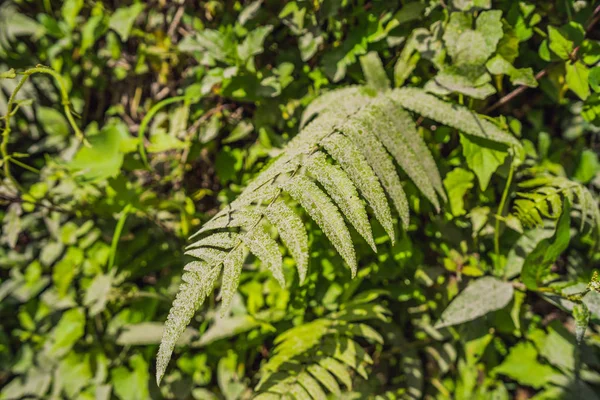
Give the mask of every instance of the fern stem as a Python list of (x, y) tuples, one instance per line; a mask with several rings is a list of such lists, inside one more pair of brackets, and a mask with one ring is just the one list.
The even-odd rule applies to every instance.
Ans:
[(503, 213), (508, 195), (509, 189), (512, 183), (513, 178), (514, 174), (514, 165), (511, 161), (509, 172), (498, 209), (496, 214), (495, 223), (494, 246), (496, 271), (500, 271), (500, 227), (501, 219), (503, 219)]

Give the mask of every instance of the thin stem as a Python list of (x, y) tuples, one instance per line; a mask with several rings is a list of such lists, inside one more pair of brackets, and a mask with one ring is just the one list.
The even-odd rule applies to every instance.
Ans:
[(499, 270), (500, 262), (500, 228), (501, 220), (506, 201), (508, 197), (508, 193), (513, 180), (514, 172), (514, 165), (511, 161), (509, 172), (498, 209), (496, 214), (495, 227), (494, 242), (495, 262), (497, 271)]
[(112, 270), (116, 256), (116, 252), (119, 240), (125, 223), (128, 215), (131, 209), (131, 204), (127, 204), (123, 210), (119, 219), (116, 226), (113, 236), (111, 244), (108, 271)]
[(170, 104), (181, 101), (185, 100), (186, 96), (175, 96), (177, 97), (168, 98), (161, 101), (152, 106), (148, 112), (141, 121), (138, 133), (138, 145), (139, 153), (143, 163), (147, 169), (151, 169), (150, 168), (148, 161), (144, 144), (144, 135), (147, 128), (149, 124), (152, 119), (161, 109)]
[(61, 75), (53, 69), (39, 65), (18, 74), (22, 76), (12, 93), (7, 104), (7, 113), (3, 118), (5, 121), (4, 128), (2, 132), (2, 141), (0, 144), (0, 153), (2, 157), (4, 174), (20, 192), (26, 191), (13, 176), (10, 170), (10, 161), (25, 168), (23, 163), (18, 162), (8, 154), (8, 146), (11, 130), (10, 119), (15, 113), (19, 107), (19, 103), (15, 100), (18, 94), (31, 75), (38, 73), (47, 74), (54, 78), (60, 91), (63, 108), (68, 121), (78, 138), (87, 146), (90, 146), (83, 134), (75, 122), (69, 99), (66, 85)]
[[(484, 113), (487, 114), (501, 106), (509, 102), (521, 94), (529, 88), (528, 86), (522, 85), (517, 88), (508, 94), (499, 99), (498, 101), (486, 109), (485, 109)], [(597, 23), (600, 19), (600, 6), (598, 6), (592, 14), (591, 19), (589, 23), (586, 28), (585, 36), (587, 37)], [(548, 66), (538, 72), (535, 76), (536, 81), (540, 80), (543, 77), (548, 73)], [(581, 46), (577, 46), (570, 54), (570, 59), (575, 60), (578, 52)]]

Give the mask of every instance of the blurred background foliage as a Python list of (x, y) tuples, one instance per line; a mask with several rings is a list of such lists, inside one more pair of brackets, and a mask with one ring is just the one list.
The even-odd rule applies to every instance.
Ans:
[[(389, 1), (347, 0), (168, 1), (6, 0), (0, 6), (0, 113), (12, 128), (3, 134), (3, 180), (0, 192), (2, 227), (0, 258), (0, 398), (147, 399), (248, 399), (264, 374), (263, 366), (273, 355), (275, 338), (290, 328), (343, 313), (348, 304), (367, 304), (364, 319), (380, 334), (357, 339), (366, 352), (351, 377), (352, 388), (342, 398), (516, 399), (600, 398), (600, 337), (594, 321), (600, 320), (600, 300), (593, 291), (583, 297), (593, 321), (580, 346), (576, 340), (579, 304), (563, 294), (583, 291), (600, 261), (594, 229), (568, 232), (563, 255), (551, 262), (555, 290), (549, 294), (524, 290), (516, 281), (514, 295), (485, 315), (456, 316), (465, 324), (446, 328), (434, 324), (451, 300), (473, 279), (486, 275), (515, 277), (541, 239), (559, 236), (556, 210), (535, 230), (523, 225), (518, 211), (510, 214), (518, 188), (512, 184), (506, 210), (497, 210), (511, 167), (506, 149), (476, 144), (454, 130), (425, 123), (419, 127), (441, 171), (450, 201), (438, 215), (409, 181), (405, 184), (413, 214), (408, 232), (401, 232), (393, 247), (381, 229), (375, 232), (380, 250), (374, 255), (365, 243), (359, 242), (360, 270), (355, 280), (318, 229), (310, 229), (311, 265), (307, 281), (299, 287), (288, 255), (289, 285), (283, 290), (256, 261), (246, 264), (232, 310), (222, 319), (212, 294), (186, 332), (160, 388), (154, 383), (154, 359), (166, 316), (180, 281), (186, 238), (239, 193), (297, 131), (302, 111), (316, 96), (336, 87), (366, 83), (358, 58), (370, 51), (378, 52), (394, 85), (426, 86), (427, 90), (496, 117), (523, 142), (525, 152), (517, 183), (540, 171), (566, 179), (596, 195), (600, 187), (600, 86), (598, 29), (587, 29), (599, 19), (596, 2), (564, 0), (541, 2), (476, 0)], [(14, 99), (10, 100), (23, 72), (41, 63), (59, 75), (32, 71)], [(501, 242), (494, 252), (495, 215), (504, 213)], [(497, 10), (496, 20), (473, 23), (483, 9)], [(532, 88), (506, 103), (496, 101), (516, 88)], [(463, 36), (464, 31), (487, 41), (481, 51)], [(78, 139), (74, 126), (83, 132), (90, 146)], [(484, 291), (474, 298), (492, 302)]]

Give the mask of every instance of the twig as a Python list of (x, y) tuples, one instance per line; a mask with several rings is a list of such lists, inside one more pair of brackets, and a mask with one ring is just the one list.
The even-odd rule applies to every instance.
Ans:
[(173, 37), (174, 34), (176, 29), (180, 22), (183, 16), (185, 9), (184, 4), (180, 5), (176, 12), (172, 21), (168, 29), (167, 34), (169, 37)]
[[(529, 88), (528, 86), (522, 85), (520, 86), (501, 98), (495, 103), (483, 111), (487, 114), (501, 106), (509, 102), (521, 94)], [(597, 24), (600, 19), (600, 5), (594, 11), (592, 15), (592, 20), (588, 25), (586, 29), (586, 36), (592, 31), (593, 27)], [(547, 74), (549, 66), (547, 66), (539, 72), (535, 75), (536, 82), (539, 80)], [(576, 46), (573, 50), (569, 56), (570, 60), (572, 61), (576, 59), (580, 46)]]

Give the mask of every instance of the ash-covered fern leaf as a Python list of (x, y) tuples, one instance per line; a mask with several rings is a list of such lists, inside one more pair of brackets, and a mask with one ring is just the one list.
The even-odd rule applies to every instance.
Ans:
[(242, 240), (248, 247), (251, 253), (263, 262), (271, 272), (280, 285), (284, 288), (285, 284), (282, 261), (282, 257), (277, 242), (264, 230), (262, 226), (257, 226), (249, 231), (247, 234), (241, 235)]
[(371, 116), (373, 124), (381, 127), (373, 130), (389, 152), (400, 166), (434, 206), (439, 210), (439, 202), (435, 190), (423, 165), (417, 156), (407, 142), (403, 134), (405, 130), (414, 129), (414, 123), (408, 116), (406, 111), (396, 106), (391, 100), (385, 98), (376, 103)]
[(399, 177), (391, 157), (374, 133), (374, 129), (384, 129), (387, 127), (378, 125), (373, 126), (371, 116), (376, 106), (372, 102), (370, 104), (357, 113), (356, 117), (342, 126), (339, 130), (350, 137), (356, 144), (375, 172), (385, 190), (391, 198), (405, 228), (408, 226), (409, 212), (407, 199)]
[(445, 125), (455, 128), (467, 134), (484, 138), (489, 140), (519, 147), (521, 146), (520, 142), (514, 137), (491, 122), (470, 110), (465, 107), (446, 102), (420, 89), (412, 88), (403, 88), (392, 91), (392, 99), (405, 108)]
[(356, 257), (350, 234), (343, 218), (338, 209), (328, 196), (313, 182), (305, 176), (300, 175), (291, 179), (283, 184), (282, 188), (292, 196), (306, 211), (322, 230), (345, 261), (350, 267), (352, 272), (352, 276), (355, 276), (357, 269), (357, 264)]
[(156, 374), (158, 383), (165, 372), (176, 342), (192, 319), (196, 310), (208, 295), (215, 284), (220, 272), (220, 267), (210, 267), (199, 262), (193, 262), (193, 267), (198, 271), (189, 271), (184, 273), (182, 277), (182, 283), (176, 298), (173, 303), (166, 322), (162, 340), (159, 349), (157, 356), (157, 370)]
[[(194, 239), (186, 254), (202, 261), (186, 267), (182, 284), (169, 316), (159, 353), (157, 380), (161, 379), (174, 345), (197, 309), (211, 292), (222, 274), (221, 295), (226, 309), (237, 287), (244, 258), (248, 252), (253, 253), (280, 283), (284, 283), (283, 264), (278, 242), (269, 233), (276, 230), (282, 243), (296, 262), (301, 282), (306, 277), (308, 268), (308, 238), (302, 220), (294, 208), (303, 209), (317, 224), (355, 274), (357, 269), (357, 262), (351, 235), (346, 224), (347, 219), (371, 247), (375, 247), (368, 218), (371, 212), (394, 242), (393, 220), (386, 195), (391, 199), (405, 228), (409, 222), (408, 202), (395, 163), (400, 166), (435, 207), (439, 207), (438, 197), (445, 200), (445, 196), (434, 160), (404, 108), (456, 128), (468, 134), (510, 144), (519, 145), (513, 137), (489, 121), (462, 107), (447, 103), (418, 89), (394, 89), (376, 93), (372, 88), (352, 87), (331, 92), (314, 101), (307, 109), (302, 120), (303, 129), (283, 150), (278, 158), (251, 182), (238, 198), (202, 226), (190, 239)], [(583, 196), (582, 204), (587, 205), (583, 214), (590, 215), (593, 201)], [(321, 363), (340, 381), (345, 380)], [(370, 206), (368, 211), (362, 206), (363, 199)], [(299, 204), (291, 202), (286, 193)]]
[(373, 170), (356, 145), (346, 136), (336, 132), (330, 136), (324, 139), (321, 143), (334, 160), (338, 162), (345, 171), (371, 207), (375, 216), (394, 243), (394, 232), (392, 216), (385, 194), (378, 180), (372, 178), (375, 174)]
[(223, 276), (220, 294), (222, 302), (222, 313), (224, 313), (228, 310), (232, 300), (237, 290), (239, 283), (244, 261), (246, 257), (248, 249), (244, 244), (238, 242), (237, 246), (231, 252), (229, 256), (223, 261)]
[(377, 250), (373, 237), (366, 210), (353, 183), (342, 169), (338, 166), (333, 165), (328, 162), (325, 154), (321, 152), (317, 152), (310, 156), (306, 164), (307, 169), (323, 187), (357, 231), (367, 242), (376, 253)]
[(286, 202), (281, 199), (277, 199), (264, 210), (264, 213), (269, 222), (276, 227), (283, 243), (288, 249), (296, 262), (298, 270), (300, 283), (302, 283), (306, 277), (308, 269), (308, 236), (304, 224), (301, 219)]

